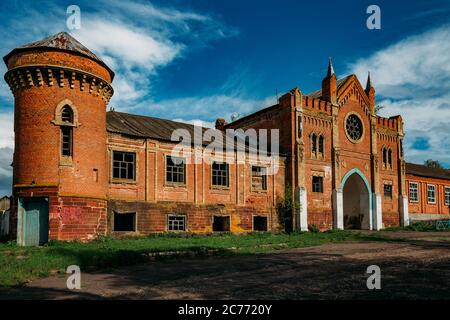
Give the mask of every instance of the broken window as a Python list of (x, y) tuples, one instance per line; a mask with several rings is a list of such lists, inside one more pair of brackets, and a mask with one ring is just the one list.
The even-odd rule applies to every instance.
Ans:
[(323, 193), (323, 177), (319, 176), (313, 176), (312, 179), (312, 191), (315, 193)]
[(253, 230), (256, 231), (264, 231), (262, 232), (268, 231), (268, 228), (267, 217), (263, 216), (254, 216), (253, 219)]
[(118, 179), (135, 180), (135, 153), (123, 152), (117, 151), (113, 151), (113, 178)]
[(252, 189), (256, 191), (266, 191), (267, 189), (267, 180), (266, 167), (252, 166), (252, 177), (251, 175), (252, 181)]
[(384, 184), (384, 197), (387, 199), (392, 199), (392, 185), (390, 184)]
[(229, 167), (228, 163), (213, 162), (212, 167), (212, 184), (213, 186), (217, 186), (228, 187), (229, 185)]
[(114, 212), (114, 231), (136, 231), (136, 213), (124, 213)]
[(214, 216), (213, 219), (213, 232), (229, 232), (230, 230), (230, 217), (228, 216)]
[(185, 163), (185, 159), (177, 157), (167, 156), (166, 159), (166, 182), (173, 183), (181, 184), (185, 184), (186, 182), (185, 171), (186, 167)]
[(168, 231), (186, 231), (186, 215), (168, 215)]

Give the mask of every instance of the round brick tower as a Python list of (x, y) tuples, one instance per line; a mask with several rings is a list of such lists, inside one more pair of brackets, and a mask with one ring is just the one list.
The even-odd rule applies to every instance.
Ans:
[(5, 78), (13, 93), (15, 102), (14, 116), (15, 148), (13, 164), (13, 193), (17, 225), (17, 238), (19, 243), (24, 245), (45, 243), (49, 239), (67, 240), (80, 239), (91, 239), (106, 232), (106, 198), (108, 181), (106, 117), (106, 106), (113, 93), (111, 85), (114, 75), (111, 69), (95, 55), (70, 35), (64, 32), (13, 50), (3, 58), (8, 68)]

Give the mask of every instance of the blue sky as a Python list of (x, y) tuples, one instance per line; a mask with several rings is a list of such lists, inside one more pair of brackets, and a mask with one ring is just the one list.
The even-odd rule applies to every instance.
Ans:
[[(389, 116), (401, 113), (405, 121), (407, 135), (405, 142), (407, 160), (420, 163), (429, 158), (437, 159), (450, 168), (450, 0), (420, 1), (324, 1), (267, 0), (251, 1), (210, 0), (138, 1), (35, 1), (19, 0), (0, 3), (0, 37), (2, 41), (0, 52), (2, 56), (15, 47), (66, 29), (66, 8), (73, 3), (81, 7), (81, 29), (71, 33), (112, 67), (117, 75), (113, 85), (116, 93), (109, 105), (117, 110), (185, 121), (200, 120), (210, 126), (218, 116), (228, 120), (233, 113), (244, 115), (275, 103), (277, 91), (281, 94), (297, 86), (305, 93), (318, 89), (326, 70), (328, 57), (332, 55), (336, 73), (340, 76), (355, 72), (364, 84), (369, 70), (377, 93), (378, 103), (383, 106), (382, 115)], [(0, 194), (9, 193), (11, 181), (11, 163), (13, 148), (13, 102), (11, 93), (2, 80), (0, 84)], [(366, 8), (374, 3), (381, 8), (381, 30), (366, 29)], [(0, 70), (3, 74), (6, 68), (2, 65)]]

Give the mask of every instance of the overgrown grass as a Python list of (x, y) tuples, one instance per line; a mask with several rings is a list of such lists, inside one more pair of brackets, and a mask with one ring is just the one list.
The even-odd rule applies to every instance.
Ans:
[(446, 222), (441, 221), (437, 220), (432, 220), (434, 221), (420, 221), (414, 222), (410, 225), (405, 227), (392, 227), (384, 229), (386, 231), (418, 231), (422, 232), (435, 231), (449, 231), (450, 229), (450, 225)]
[(209, 253), (220, 254), (252, 254), (269, 252), (281, 249), (314, 246), (330, 242), (372, 240), (385, 240), (379, 236), (369, 236), (347, 231), (331, 231), (322, 233), (293, 233), (289, 234), (255, 233), (243, 235), (222, 234), (218, 235), (179, 235), (167, 234), (136, 238), (116, 239), (106, 238), (87, 243), (71, 242), (53, 242), (41, 247), (19, 247), (14, 243), (0, 244), (0, 285), (7, 286), (17, 285), (36, 278), (44, 277), (57, 272), (65, 272), (68, 265), (79, 265), (82, 271), (104, 270), (115, 267), (148, 261), (153, 254), (173, 252), (177, 254), (190, 253), (197, 255)]

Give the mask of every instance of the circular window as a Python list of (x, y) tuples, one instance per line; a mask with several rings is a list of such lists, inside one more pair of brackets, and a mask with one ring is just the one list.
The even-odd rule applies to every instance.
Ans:
[(362, 138), (363, 132), (363, 124), (360, 118), (355, 114), (350, 114), (346, 119), (346, 132), (349, 138), (354, 141), (358, 141)]

